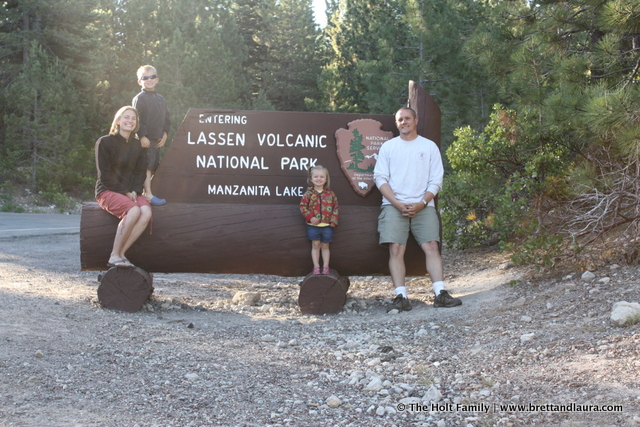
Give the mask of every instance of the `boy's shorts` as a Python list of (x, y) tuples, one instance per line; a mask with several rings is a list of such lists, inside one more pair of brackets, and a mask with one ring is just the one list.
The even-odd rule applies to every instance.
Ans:
[(138, 206), (140, 207), (145, 206), (150, 206), (149, 202), (143, 195), (138, 195), (135, 203), (125, 195), (111, 191), (104, 191), (97, 196), (96, 199), (101, 208), (118, 218), (123, 219), (131, 208)]
[(333, 234), (333, 228), (329, 226), (320, 227), (307, 224), (307, 236), (309, 240), (314, 241), (320, 240), (323, 243), (328, 243), (332, 242)]
[(409, 232), (411, 232), (419, 245), (427, 242), (436, 241), (440, 242), (440, 225), (436, 210), (434, 206), (428, 206), (417, 213), (415, 217), (411, 218), (403, 216), (401, 212), (391, 205), (383, 205), (382, 210), (378, 218), (379, 244), (385, 246), (391, 243), (406, 245), (408, 240)]
[(160, 150), (157, 146), (157, 143), (161, 140), (150, 140), (151, 146), (147, 150), (147, 169), (155, 172), (159, 165), (160, 161)]

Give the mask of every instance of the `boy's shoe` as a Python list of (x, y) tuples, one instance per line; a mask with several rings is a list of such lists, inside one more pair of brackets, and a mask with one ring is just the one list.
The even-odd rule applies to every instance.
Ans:
[(328, 275), (330, 274), (330, 270), (329, 267), (323, 267), (322, 272), (323, 275)]
[(320, 273), (320, 267), (314, 267), (312, 273), (312, 274), (317, 275), (321, 274)]
[(451, 296), (446, 290), (442, 290), (439, 295), (435, 298), (434, 303), (434, 308), (443, 307), (453, 307), (458, 306), (463, 304), (460, 298), (455, 298)]
[(409, 299), (404, 297), (402, 294), (398, 294), (387, 308), (387, 312), (392, 311), (390, 310), (396, 309), (400, 311), (410, 311), (412, 308), (411, 303)]
[(153, 196), (149, 201), (151, 205), (156, 206), (160, 206), (166, 204), (166, 200), (165, 199), (161, 199), (155, 196)]

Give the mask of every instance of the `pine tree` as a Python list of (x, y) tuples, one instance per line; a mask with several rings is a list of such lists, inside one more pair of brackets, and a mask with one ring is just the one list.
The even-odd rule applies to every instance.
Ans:
[(235, 0), (233, 7), (234, 15), (236, 19), (239, 32), (242, 38), (242, 43), (245, 47), (247, 51), (247, 55), (242, 64), (243, 74), (250, 87), (250, 93), (248, 103), (257, 98), (260, 91), (264, 94), (264, 87), (263, 76), (266, 71), (265, 67), (268, 57), (268, 48), (266, 38), (269, 25), (270, 15), (267, 11), (274, 8), (273, 2), (265, 0)]
[[(227, 8), (211, 6), (201, 0), (188, 0), (192, 7), (188, 8), (189, 14), (184, 16), (186, 10), (180, 9), (179, 13), (181, 25), (176, 25), (171, 34), (159, 40), (153, 62), (157, 69), (162, 71), (162, 82), (159, 89), (165, 96), (174, 117), (182, 118), (189, 108), (241, 108), (247, 105), (249, 89), (242, 67), (242, 63), (246, 57), (246, 49), (243, 44), (234, 17), (230, 15)], [(185, 2), (174, 3), (174, 8), (182, 8)]]
[[(84, 162), (90, 158), (79, 159), (75, 154), (86, 153), (88, 130), (95, 104), (94, 79), (101, 65), (92, 61), (92, 54), (98, 42), (96, 31), (92, 25), (96, 16), (94, 12), (96, 0), (70, 1), (21, 0), (3, 2), (0, 6), (0, 35), (3, 41), (0, 51), (1, 62), (0, 85), (2, 92), (0, 99), (0, 178), (16, 180), (23, 178), (34, 188), (45, 182), (55, 182), (77, 188), (83, 180)], [(15, 173), (27, 170), (29, 174)]]
[[(535, 206), (526, 218), (528, 227), (513, 222), (502, 230), (525, 230), (527, 242), (522, 248), (542, 248), (550, 241), (545, 232), (554, 228), (545, 222), (547, 211), (554, 209), (559, 220), (555, 227), (558, 236), (575, 233), (570, 224), (578, 224), (577, 229), (602, 231), (600, 224), (628, 223), (634, 214), (627, 204), (619, 204), (619, 195), (640, 194), (640, 186), (634, 184), (640, 175), (639, 148), (640, 132), (635, 105), (640, 101), (637, 79), (640, 63), (637, 53), (640, 46), (640, 7), (637, 2), (622, 0), (605, 1), (583, 0), (559, 1), (552, 0), (535, 3), (520, 1), (498, 2), (489, 11), (487, 25), (479, 26), (465, 47), (471, 58), (493, 76), (501, 98), (509, 108), (508, 119), (498, 114), (482, 135), (460, 128), (457, 141), (448, 153), (456, 170), (451, 179), (456, 183), (471, 183), (482, 188), (501, 187), (510, 191), (497, 198), (492, 194), (466, 196), (465, 184), (453, 188), (450, 199), (465, 207), (495, 206), (492, 200), (499, 200), (504, 212)], [(494, 232), (501, 216), (485, 211), (486, 216), (474, 215), (474, 226), (492, 224)], [(567, 209), (562, 205), (575, 199), (581, 201)], [(574, 218), (578, 215), (589, 220), (581, 223)], [(483, 170), (475, 170), (468, 165), (482, 165)], [(588, 194), (597, 187), (597, 196)], [(453, 220), (461, 225), (462, 217)], [(509, 132), (509, 123), (516, 123)]]
[(340, 2), (331, 6), (332, 15), (325, 32), (330, 47), (329, 60), (323, 71), (321, 86), (326, 94), (325, 101), (329, 110), (346, 112), (375, 113), (388, 113), (406, 101), (406, 90), (409, 77), (405, 66), (409, 53), (402, 48), (407, 45), (408, 28), (401, 24), (401, 17), (404, 12), (403, 4), (399, 2), (390, 2), (379, 0), (340, 0)]
[(317, 56), (318, 46), (318, 31), (314, 21), (311, 0), (282, 0), (276, 4), (272, 12), (267, 33), (265, 37), (268, 48), (268, 58), (264, 66), (262, 89), (266, 92), (267, 97), (277, 110), (288, 111), (305, 111), (307, 108), (306, 99), (318, 99), (317, 81), (320, 73), (320, 61)]
[(496, 88), (491, 84), (490, 75), (470, 59), (465, 50), (465, 43), (478, 27), (489, 19), (486, 3), (469, 0), (408, 0), (403, 21), (411, 30), (411, 35), (405, 48), (413, 53), (407, 66), (409, 72), (408, 77), (417, 82), (436, 100), (442, 112), (443, 145), (448, 146), (454, 129), (462, 125), (468, 125), (480, 130), (488, 121), (491, 106), (498, 101)]
[(4, 92), (4, 101), (12, 103), (12, 112), (4, 116), (8, 146), (6, 147), (8, 156), (14, 161), (14, 170), (23, 176), (33, 190), (41, 189), (49, 183), (59, 182), (59, 171), (63, 169), (66, 156), (73, 148), (74, 143), (81, 134), (82, 127), (78, 125), (77, 117), (81, 116), (75, 89), (71, 79), (67, 76), (66, 69), (59, 60), (51, 58), (38, 43), (32, 40), (28, 55), (28, 61), (23, 71)]
[(367, 172), (361, 169), (359, 165), (364, 159), (364, 155), (361, 151), (366, 148), (362, 143), (363, 139), (363, 135), (359, 133), (358, 129), (354, 129), (352, 133), (353, 133), (353, 137), (350, 142), (350, 148), (349, 152), (351, 156), (352, 162), (346, 169), (352, 169), (358, 172)]

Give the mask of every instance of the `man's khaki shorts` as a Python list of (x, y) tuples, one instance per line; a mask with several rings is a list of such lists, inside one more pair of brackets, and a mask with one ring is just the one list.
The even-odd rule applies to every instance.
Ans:
[(440, 242), (440, 226), (438, 216), (435, 207), (429, 206), (422, 210), (413, 218), (402, 216), (401, 212), (391, 205), (383, 205), (382, 210), (378, 218), (379, 244), (386, 246), (390, 243), (394, 243), (406, 245), (408, 240), (409, 232), (411, 232), (419, 245), (427, 242), (436, 241)]

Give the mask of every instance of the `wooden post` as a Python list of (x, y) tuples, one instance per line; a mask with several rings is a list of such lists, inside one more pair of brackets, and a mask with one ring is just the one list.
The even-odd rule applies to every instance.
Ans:
[[(416, 82), (410, 81), (408, 90), (409, 94), (408, 105), (417, 112), (418, 120), (417, 130), (418, 134), (435, 142), (439, 149), (441, 146), (441, 111), (439, 107), (430, 95)], [(442, 241), (443, 237), (442, 222), (440, 211), (437, 209), (438, 205), (438, 196), (436, 196), (434, 201), (440, 226), (440, 239), (439, 250), (442, 251)]]
[(430, 95), (416, 82), (410, 80), (408, 89), (409, 95), (408, 102), (408, 106), (416, 111), (418, 118), (417, 130), (418, 134), (435, 142), (439, 148), (441, 144), (441, 111), (439, 107)]
[(133, 268), (113, 267), (100, 277), (100, 284), (97, 292), (99, 301), (104, 307), (127, 312), (136, 312), (140, 310), (143, 305), (151, 295), (153, 291), (152, 282), (152, 276), (146, 271), (137, 267)]
[(339, 312), (342, 308), (346, 300), (346, 294), (349, 288), (350, 282), (348, 278), (340, 276), (336, 270), (330, 269), (330, 275), (320, 275), (308, 274), (300, 284), (300, 289), (298, 302), (301, 312), (307, 314), (326, 314)]

